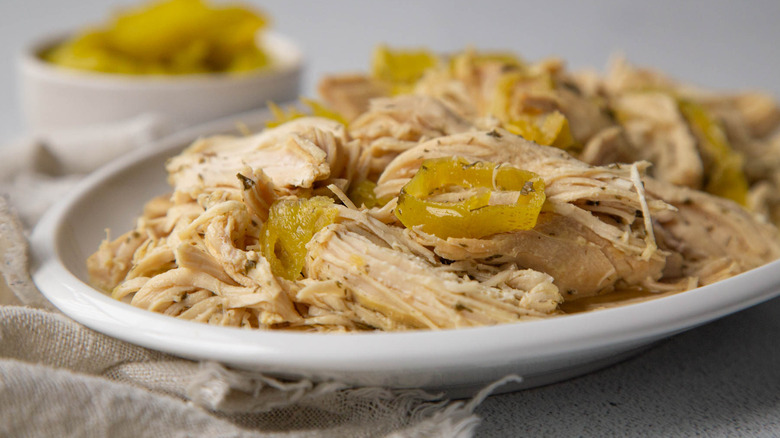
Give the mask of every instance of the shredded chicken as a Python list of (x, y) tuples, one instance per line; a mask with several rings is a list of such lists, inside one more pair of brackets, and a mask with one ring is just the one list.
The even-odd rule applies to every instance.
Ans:
[(622, 125), (632, 144), (643, 144), (645, 148), (635, 150), (635, 156), (622, 157), (629, 161), (646, 160), (656, 164), (651, 170), (651, 174), (656, 178), (676, 184), (701, 189), (704, 170), (696, 145), (696, 140), (678, 109), (675, 100), (665, 93), (655, 92), (639, 92), (622, 95), (614, 100), (614, 107), (623, 117)]
[[(401, 155), (389, 165), (379, 180), (376, 191), (379, 196), (388, 196), (398, 193), (426, 159), (447, 156), (461, 156), (470, 161), (491, 160), (511, 164), (537, 173), (545, 178), (548, 207), (533, 230), (495, 235), (485, 239), (440, 239), (433, 236), (420, 236), (444, 258), (456, 260), (468, 259), (491, 260), (498, 263), (511, 262), (550, 274), (560, 289), (570, 296), (588, 296), (611, 291), (619, 283), (642, 286), (645, 281), (656, 281), (661, 277), (665, 255), (657, 251), (646, 252), (647, 244), (643, 238), (648, 232), (642, 219), (643, 207), (630, 176), (630, 166), (593, 167), (575, 159), (561, 150), (536, 145), (506, 131), (471, 133), (445, 137), (423, 143)], [(655, 213), (669, 208), (665, 203), (654, 199), (651, 204)]]
[[(306, 268), (309, 278), (322, 281), (337, 279), (335, 285), (347, 299), (346, 309), (356, 315), (367, 315), (361, 322), (383, 330), (394, 330), (416, 328), (438, 329), (497, 324), (544, 317), (562, 300), (550, 277), (529, 270), (521, 271), (512, 266), (507, 268), (508, 276), (494, 284), (464, 278), (442, 266), (437, 266), (418, 256), (391, 246), (389, 242), (373, 239), (362, 230), (355, 230), (356, 225), (338, 224), (318, 233), (310, 243)], [(514, 276), (534, 276), (533, 284), (525, 290), (513, 288), (510, 284)], [(314, 293), (308, 293), (306, 302), (328, 306), (327, 300)]]
[(368, 178), (375, 179), (394, 157), (424, 140), (467, 131), (472, 129), (472, 125), (451, 111), (437, 99), (420, 96), (403, 96), (396, 98), (383, 98), (372, 100), (370, 109), (350, 124), (350, 134), (363, 145), (358, 162), (358, 179)]
[[(710, 284), (780, 258), (780, 237), (774, 223), (780, 222), (780, 136), (773, 136), (780, 122), (780, 110), (774, 100), (760, 94), (722, 95), (681, 85), (661, 74), (617, 60), (603, 78), (592, 72), (569, 73), (558, 59), (534, 64), (468, 51), (422, 73), (416, 83), (399, 88), (368, 75), (354, 74), (327, 78), (319, 85), (322, 96), (349, 124), (320, 117), (301, 117), (251, 136), (201, 138), (167, 163), (172, 194), (150, 200), (132, 230), (113, 240), (107, 238), (86, 262), (93, 284), (132, 305), (179, 318), (215, 324), (252, 328), (324, 331), (447, 329), (518, 322), (564, 315), (568, 309), (594, 307), (589, 300), (634, 302)], [(409, 209), (410, 196), (424, 207), (415, 213), (433, 224), (445, 217), (501, 221), (507, 218), (489, 208), (521, 209), (524, 196), (541, 193), (530, 180), (507, 189), (499, 181), (499, 170), (507, 167), (539, 179), (544, 195), (529, 227), (514, 225), (486, 235), (404, 221), (399, 209)], [(431, 178), (429, 163), (456, 159), (464, 175), (414, 192), (410, 187), (417, 178)], [(487, 184), (470, 186), (469, 172), (489, 162), (494, 168)], [(447, 210), (448, 206), (465, 205), (489, 192), (489, 204), (470, 210)], [(410, 94), (390, 95), (405, 88)]]
[(664, 199), (675, 207), (675, 211), (661, 212), (654, 216), (658, 229), (663, 235), (663, 246), (682, 255), (681, 276), (697, 278), (700, 285), (705, 285), (757, 267), (780, 257), (777, 229), (772, 225), (758, 221), (744, 209), (730, 201), (708, 195), (702, 192), (649, 179), (645, 184), (650, 195)]

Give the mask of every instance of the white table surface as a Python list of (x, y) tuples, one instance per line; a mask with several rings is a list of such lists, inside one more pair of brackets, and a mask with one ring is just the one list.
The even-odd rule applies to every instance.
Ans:
[[(380, 42), (400, 47), (424, 46), (441, 51), (455, 51), (470, 44), (480, 48), (513, 49), (532, 61), (552, 54), (567, 59), (571, 68), (594, 67), (602, 71), (611, 54), (622, 52), (633, 62), (653, 66), (701, 85), (723, 89), (763, 89), (780, 97), (780, 1), (674, 1), (623, 2), (602, 0), (591, 2), (539, 1), (526, 3), (518, 1), (329, 1), (254, 1), (274, 18), (274, 28), (298, 40), (308, 58), (303, 94), (313, 95), (317, 78), (323, 73), (366, 69), (372, 48)], [(477, 410), (485, 418), (477, 436), (780, 436), (780, 297), (766, 303), (680, 335), (628, 361), (584, 377), (541, 388), (488, 398)], [(37, 36), (101, 21), (109, 11), (132, 2), (117, 0), (0, 0), (0, 146), (25, 133), (17, 88), (15, 57), (27, 43)]]

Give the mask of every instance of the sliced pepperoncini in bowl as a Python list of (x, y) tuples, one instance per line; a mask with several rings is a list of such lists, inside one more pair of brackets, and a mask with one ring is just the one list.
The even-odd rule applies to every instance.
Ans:
[(499, 233), (533, 228), (546, 198), (544, 182), (537, 174), (511, 166), (487, 162), (470, 163), (462, 157), (451, 157), (425, 160), (415, 176), (401, 189), (395, 214), (406, 228), (420, 227), (422, 231), (441, 238), (458, 237), (478, 238)]

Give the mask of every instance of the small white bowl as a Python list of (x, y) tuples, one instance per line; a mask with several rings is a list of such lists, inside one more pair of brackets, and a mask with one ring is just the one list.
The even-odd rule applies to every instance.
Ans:
[(65, 39), (62, 35), (44, 38), (30, 45), (19, 59), (22, 109), (28, 130), (35, 133), (44, 133), (64, 129), (77, 128), (126, 120), (142, 114), (159, 114), (176, 126), (189, 126), (262, 107), (269, 101), (281, 102), (296, 99), (299, 95), (303, 56), (298, 46), (289, 39), (272, 32), (264, 32), (259, 42), (269, 54), (272, 60), (271, 68), (237, 74), (220, 73), (173, 76), (135, 76), (84, 71), (59, 67), (43, 60), (39, 56), (42, 51)]

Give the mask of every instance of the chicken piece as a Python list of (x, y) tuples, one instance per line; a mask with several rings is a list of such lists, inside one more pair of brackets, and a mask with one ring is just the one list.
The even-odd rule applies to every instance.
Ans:
[[(375, 191), (379, 197), (395, 196), (416, 172), (425, 159), (449, 156), (460, 156), (471, 162), (486, 161), (511, 164), (536, 173), (545, 180), (548, 209), (534, 230), (500, 234), (488, 238), (465, 241), (451, 238), (446, 240), (415, 233), (422, 243), (433, 247), (435, 252), (444, 258), (457, 260), (476, 259), (487, 262), (493, 259), (495, 263), (511, 262), (552, 275), (567, 299), (593, 295), (610, 291), (617, 285), (640, 285), (661, 279), (666, 253), (656, 251), (649, 219), (650, 214), (669, 207), (658, 200), (643, 203), (641, 183), (631, 175), (633, 166), (592, 167), (556, 148), (539, 146), (503, 130), (471, 133), (443, 137), (423, 143), (396, 158), (381, 176)], [(588, 271), (584, 281), (579, 277), (585, 273), (585, 267)]]
[(480, 117), (477, 106), (478, 102), (474, 100), (473, 92), (466, 83), (457, 80), (453, 80), (451, 73), (448, 69), (437, 69), (435, 70), (429, 70), (417, 83), (414, 90), (415, 95), (427, 96), (438, 99), (439, 101), (453, 112), (466, 120), (475, 121)]
[(655, 164), (648, 172), (655, 178), (675, 184), (701, 189), (704, 169), (695, 138), (688, 127), (687, 122), (680, 112), (674, 98), (665, 93), (643, 92), (639, 93), (628, 93), (615, 98), (612, 105), (632, 143), (640, 146), (632, 149), (639, 154), (632, 160), (646, 160)]
[[(677, 82), (656, 71), (637, 68), (620, 59), (612, 63), (607, 76), (597, 87), (597, 91), (607, 97), (618, 117), (624, 125), (633, 143), (642, 151), (656, 151), (636, 157), (652, 161), (656, 165), (649, 172), (661, 180), (698, 189), (705, 187), (708, 191), (739, 200), (744, 198), (739, 180), (746, 178), (749, 186), (756, 186), (757, 192), (771, 180), (780, 161), (780, 154), (772, 148), (768, 136), (780, 126), (780, 107), (773, 97), (759, 93), (723, 94)], [(756, 209), (764, 211), (774, 207), (755, 203), (766, 197), (753, 195), (751, 202)], [(734, 188), (727, 196), (721, 186), (724, 180), (729, 181)], [(629, 118), (625, 113), (627, 103), (631, 114)], [(695, 150), (688, 138), (693, 137)], [(694, 152), (699, 160), (693, 160)]]
[(270, 179), (261, 169), (253, 169), (247, 166), (240, 171), (238, 176), (242, 183), (243, 188), (241, 201), (246, 205), (248, 209), (257, 221), (261, 222), (265, 222), (268, 218), (270, 208), (273, 203), (278, 197), (277, 191)]
[[(556, 309), (561, 297), (549, 276), (509, 268), (508, 275), (493, 284), (486, 284), (464, 278), (444, 268), (434, 266), (422, 258), (398, 249), (399, 242), (388, 242), (362, 228), (360, 223), (333, 224), (316, 234), (307, 247), (309, 253), (305, 267), (308, 278), (324, 281), (335, 279), (348, 303), (334, 305), (340, 310), (348, 309), (363, 324), (386, 330), (414, 329), (418, 328), (441, 329), (514, 322), (546, 316)], [(328, 305), (328, 295), (324, 298), (310, 292), (298, 298), (321, 306)], [(513, 277), (526, 277), (517, 281), (531, 287), (527, 290), (515, 289), (508, 285)]]
[(694, 96), (709, 112), (726, 134), (728, 144), (739, 156), (743, 163), (742, 169), (750, 186), (747, 203), (750, 210), (767, 218), (777, 225), (780, 224), (780, 178), (777, 171), (780, 166), (780, 132), (771, 137), (780, 124), (780, 109), (777, 103), (772, 97), (758, 93), (747, 93), (732, 95), (699, 92)]
[(349, 132), (352, 137), (368, 142), (384, 137), (390, 137), (400, 140), (417, 142), (421, 140), (468, 131), (472, 128), (472, 124), (460, 117), (447, 108), (440, 100), (428, 96), (410, 95), (397, 96), (399, 97), (374, 99), (370, 104), (370, 108), (350, 125)]
[(643, 155), (640, 148), (629, 140), (623, 128), (619, 126), (611, 126), (595, 134), (585, 145), (577, 158), (591, 165), (607, 165), (613, 163), (632, 163), (636, 161)]
[[(562, 61), (552, 58), (530, 65), (520, 65), (499, 57), (494, 59), (482, 58), (472, 51), (456, 57), (451, 67), (427, 72), (414, 89), (416, 94), (423, 94), (437, 98), (460, 115), (475, 124), (485, 128), (483, 118), (496, 117), (505, 121), (522, 119), (529, 115), (548, 114), (557, 111), (564, 115), (576, 143), (584, 144), (599, 131), (614, 124), (604, 109), (593, 99), (580, 91), (576, 82), (564, 73)], [(517, 80), (507, 87), (506, 81), (513, 76)]]
[(676, 207), (676, 210), (660, 212), (654, 216), (665, 247), (681, 254), (683, 259), (681, 268), (683, 276), (697, 277), (700, 285), (706, 285), (765, 264), (780, 257), (780, 235), (774, 226), (758, 221), (748, 212), (734, 202), (698, 191), (650, 179), (646, 180), (646, 189), (649, 195), (663, 199)]
[(680, 86), (670, 78), (659, 71), (648, 68), (639, 68), (631, 64), (623, 57), (616, 57), (611, 59), (605, 76), (601, 82), (601, 89), (609, 96), (618, 96), (628, 92), (632, 92), (644, 90), (670, 90), (675, 89)]
[[(249, 308), (257, 311), (258, 315), (254, 323), (262, 326), (284, 322), (286, 317), (296, 318), (296, 313), (290, 313), (263, 289), (256, 287), (237, 286), (225, 283), (201, 271), (195, 271), (185, 268), (177, 268), (147, 279), (142, 283), (138, 282), (121, 285), (114, 291), (113, 297), (119, 299), (131, 296), (131, 305), (144, 309), (195, 320), (205, 321), (216, 316), (218, 324), (229, 325), (222, 319), (229, 318), (229, 310), (239, 308)], [(210, 313), (203, 315), (202, 310), (206, 310)]]
[(557, 109), (563, 113), (566, 117), (573, 137), (578, 144), (586, 144), (598, 133), (616, 124), (613, 121), (602, 107), (596, 104), (594, 99), (591, 99), (584, 95), (575, 84), (568, 82), (564, 82), (569, 86), (561, 87), (555, 90), (555, 96), (557, 103)]
[[(90, 283), (103, 290), (110, 291), (127, 277), (143, 276), (152, 273), (164, 272), (173, 260), (172, 254), (164, 248), (164, 239), (172, 229), (168, 224), (170, 210), (173, 206), (169, 195), (161, 195), (151, 199), (144, 205), (143, 214), (137, 219), (135, 228), (120, 236), (112, 241), (108, 236), (100, 245), (97, 251), (87, 259), (87, 271), (90, 278)], [(139, 255), (154, 252), (153, 256), (146, 262), (138, 266)]]
[(753, 137), (759, 138), (763, 138), (775, 133), (780, 125), (780, 107), (775, 99), (771, 96), (761, 93), (752, 92), (740, 94), (732, 97), (733, 104), (741, 116)]
[(227, 188), (243, 190), (243, 182), (236, 174), (246, 166), (262, 170), (275, 186), (282, 189), (311, 188), (315, 182), (324, 180), (331, 176), (334, 166), (338, 166), (337, 172), (345, 167), (349, 157), (338, 155), (344, 150), (347, 140), (344, 126), (329, 119), (308, 117), (294, 120), (274, 129), (268, 129), (258, 134), (247, 137), (231, 137), (221, 136), (205, 138), (197, 141), (182, 153), (170, 160), (166, 167), (169, 173), (169, 181), (179, 195), (187, 194), (194, 199), (206, 189)]
[(604, 99), (606, 92), (604, 88), (604, 82), (599, 72), (591, 68), (588, 68), (569, 72), (568, 73), (567, 79), (576, 86), (580, 93), (592, 99)]
[(155, 197), (148, 201), (144, 206), (142, 217), (147, 221), (161, 218), (165, 218), (169, 210), (173, 205), (170, 194), (166, 194)]
[(770, 180), (758, 182), (751, 187), (748, 197), (748, 208), (758, 216), (763, 218), (776, 226), (780, 226), (780, 175), (777, 175)]
[(368, 110), (370, 101), (375, 98), (389, 95), (390, 89), (382, 83), (362, 74), (327, 76), (318, 83), (318, 93), (327, 104), (350, 122)]
[[(736, 126), (745, 131), (746, 136), (752, 139), (763, 139), (775, 133), (780, 125), (780, 107), (777, 102), (772, 96), (758, 92), (748, 92), (732, 94), (715, 93), (707, 91), (685, 89), (685, 97), (697, 101), (714, 114), (716, 118), (721, 120), (728, 119), (732, 121), (731, 125)], [(733, 138), (730, 132), (728, 137)]]
[(372, 101), (370, 109), (350, 125), (350, 135), (359, 141), (362, 146), (359, 162), (358, 179), (376, 177), (397, 155), (414, 146), (420, 141), (470, 130), (472, 125), (451, 111), (437, 99), (429, 97), (408, 95), (391, 98), (376, 99)]
[(149, 277), (176, 267), (174, 251), (168, 246), (165, 238), (160, 239), (148, 238), (144, 242), (133, 254), (132, 268), (127, 274), (125, 278), (130, 279), (138, 277)]
[(449, 260), (471, 260), (498, 265), (509, 262), (525, 268), (543, 272), (551, 276), (566, 301), (609, 292), (621, 285), (642, 285), (650, 278), (655, 279), (660, 277), (662, 265), (656, 262), (648, 268), (648, 263), (637, 257), (628, 257), (608, 241), (576, 221), (563, 215), (543, 213), (534, 229), (494, 235), (481, 239), (455, 238), (439, 239), (434, 236), (419, 236), (420, 241), (431, 245), (439, 256)]
[[(724, 130), (729, 144), (735, 151), (739, 152), (744, 160), (743, 169), (748, 180), (753, 184), (773, 179), (780, 164), (780, 145), (776, 136), (774, 140), (768, 134), (777, 129), (776, 112), (780, 111), (775, 103), (770, 97), (757, 94), (749, 94), (732, 96), (708, 95), (698, 97), (702, 103), (711, 113), (714, 118)], [(740, 108), (749, 104), (742, 102), (751, 102), (755, 108)], [(760, 120), (750, 120), (755, 117)], [(761, 126), (752, 126), (757, 123)]]
[(240, 285), (226, 273), (221, 262), (213, 257), (208, 250), (201, 245), (183, 244), (179, 244), (174, 251), (175, 262), (178, 267), (189, 269), (193, 271), (203, 272), (220, 281), (235, 286)]
[(87, 258), (87, 269), (90, 279), (90, 283), (105, 291), (110, 291), (124, 279), (133, 267), (133, 256), (136, 250), (145, 242), (148, 237), (133, 229), (112, 241), (107, 238), (100, 245), (97, 251)]
[[(259, 233), (258, 224), (253, 223), (247, 207), (241, 202), (233, 200), (214, 204), (186, 224), (180, 222), (172, 231), (171, 236), (154, 242), (156, 250), (169, 258), (163, 259), (164, 263), (156, 264), (161, 258), (153, 252), (144, 252), (143, 246), (136, 251), (132, 269), (127, 277), (113, 288), (113, 296), (118, 299), (130, 299), (131, 304), (151, 310), (177, 315), (190, 312), (191, 307), (181, 304), (186, 295), (203, 291), (211, 292), (202, 299), (211, 299), (211, 295), (218, 296), (222, 313), (210, 313), (208, 317), (225, 318), (230, 309), (241, 307), (252, 309), (255, 313), (255, 324), (268, 325), (295, 321), (301, 318), (292, 304), (290, 297), (271, 272), (270, 264), (255, 251), (247, 250), (248, 246), (256, 244)], [(192, 311), (198, 319), (207, 317), (196, 311)]]
[(428, 71), (418, 82), (415, 87), (414, 93), (430, 96), (438, 99), (458, 115), (468, 120), (474, 121), (489, 114), (497, 84), (501, 76), (509, 70), (516, 70), (521, 67), (515, 65), (509, 66), (502, 61), (478, 60), (479, 56), (476, 52), (470, 50), (453, 60), (451, 68), (442, 68)]

